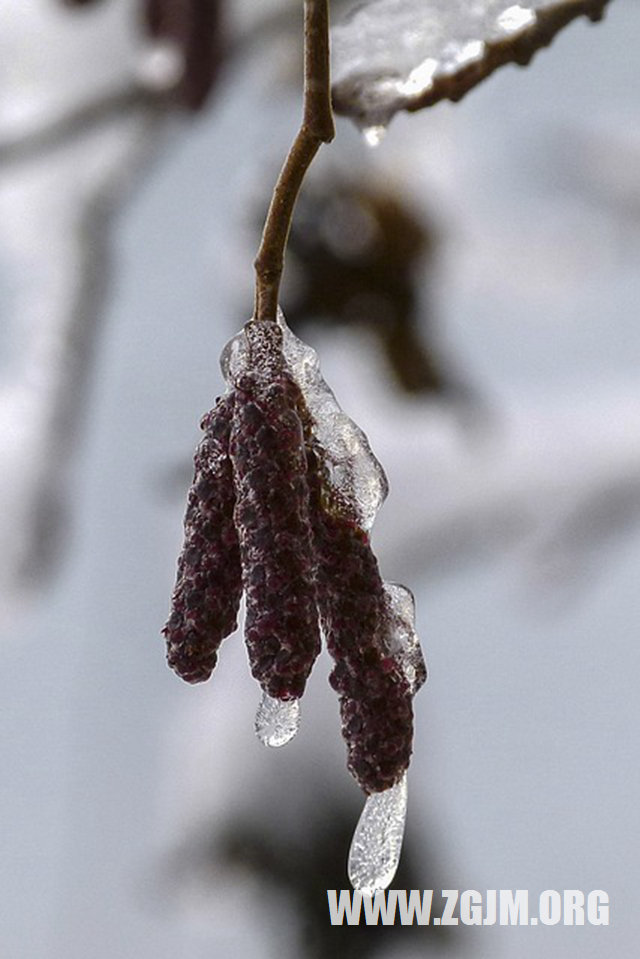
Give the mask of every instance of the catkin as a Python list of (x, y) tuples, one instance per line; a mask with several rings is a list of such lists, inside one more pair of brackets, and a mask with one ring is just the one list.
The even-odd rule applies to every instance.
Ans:
[(366, 793), (382, 791), (395, 784), (409, 765), (412, 750), (413, 728), (412, 694), (400, 664), (387, 652), (386, 642), (390, 625), (386, 595), (376, 559), (371, 549), (368, 537), (353, 520), (346, 518), (333, 503), (323, 472), (319, 457), (311, 447), (308, 455), (312, 518), (317, 566), (318, 604), (328, 649), (335, 662), (329, 681), (339, 696), (343, 734), (347, 747), (349, 771)]
[(208, 679), (217, 661), (217, 651), (223, 639), (235, 630), (242, 589), (239, 543), (233, 517), (235, 501), (231, 465), (228, 453), (233, 397), (225, 395), (202, 421), (204, 436), (195, 453), (193, 482), (189, 491), (184, 526), (184, 545), (178, 561), (178, 571), (169, 618), (163, 630), (167, 643), (167, 660), (172, 669), (186, 681), (194, 683)]
[(252, 674), (271, 697), (285, 699), (300, 698), (320, 647), (320, 636), (316, 606), (312, 537), (308, 512), (308, 490), (306, 480), (306, 459), (301, 422), (296, 411), (294, 399), (297, 389), (285, 372), (281, 352), (281, 331), (274, 323), (247, 324), (247, 335), (254, 358), (253, 373), (244, 375), (237, 384), (230, 447), (236, 493), (235, 521), (239, 533), (246, 604), (245, 636)]

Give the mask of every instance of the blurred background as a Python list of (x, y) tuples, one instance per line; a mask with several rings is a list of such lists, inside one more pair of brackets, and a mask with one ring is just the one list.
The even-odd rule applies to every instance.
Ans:
[(431, 679), (418, 696), (407, 833), (396, 888), (605, 889), (611, 897), (611, 927), (331, 928), (325, 889), (347, 887), (345, 856), (363, 798), (346, 771), (336, 698), (327, 683), (329, 661), (320, 658), (304, 698), (302, 731), (287, 749), (267, 752), (252, 735), (259, 690), (249, 674), (240, 633), (227, 639), (211, 682), (188, 688), (166, 668), (160, 631), (167, 614), (199, 418), (224, 388), (217, 361), (224, 343), (250, 318), (253, 258), (269, 193), (300, 116), (299, 3), (194, 4), (204, 19), (181, 37), (191, 70), (176, 86), (176, 56), (149, 5), (123, 0), (0, 2), (0, 626), (1, 633), (0, 942), (3, 959), (204, 959), (209, 956), (400, 957), (431, 955), (506, 958), (632, 956), (638, 932), (638, 626), (640, 622), (640, 349), (638, 257), (640, 250), (640, 7), (632, 0), (613, 1), (603, 24), (574, 23), (524, 71), (509, 65), (462, 100), (396, 118), (375, 150), (349, 121), (337, 119), (337, 140), (322, 151), (299, 203), (282, 300), (293, 329), (319, 351), (325, 377), (386, 468), (392, 490), (375, 526), (374, 543), (384, 577), (412, 588)]

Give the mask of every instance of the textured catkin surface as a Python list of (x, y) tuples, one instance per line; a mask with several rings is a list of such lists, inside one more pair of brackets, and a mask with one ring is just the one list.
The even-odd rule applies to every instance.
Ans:
[(281, 699), (300, 698), (320, 649), (320, 636), (317, 616), (311, 534), (308, 512), (308, 490), (306, 482), (306, 461), (301, 424), (291, 398), (290, 386), (284, 374), (272, 382), (247, 374), (241, 379), (235, 392), (235, 407), (230, 447), (237, 498), (235, 516), (240, 537), (246, 604), (245, 636), (252, 673), (269, 695)]
[(385, 790), (396, 783), (410, 763), (413, 733), (412, 695), (402, 669), (385, 648), (390, 625), (384, 588), (377, 562), (365, 533), (333, 508), (317, 454), (310, 448), (308, 457), (311, 510), (317, 566), (318, 604), (329, 651), (336, 664), (330, 676), (331, 686), (339, 693), (343, 736), (347, 745), (349, 770), (366, 793)]
[(217, 651), (223, 638), (235, 630), (242, 591), (242, 581), (239, 546), (233, 515), (235, 500), (231, 465), (228, 452), (234, 396), (226, 396), (218, 400), (213, 410), (202, 419), (204, 437), (196, 451), (194, 459), (194, 478), (189, 493), (184, 525), (185, 535), (183, 549), (178, 561), (178, 570), (169, 619), (164, 629), (167, 645), (167, 660), (172, 669), (186, 681), (194, 683), (208, 679), (217, 661)]

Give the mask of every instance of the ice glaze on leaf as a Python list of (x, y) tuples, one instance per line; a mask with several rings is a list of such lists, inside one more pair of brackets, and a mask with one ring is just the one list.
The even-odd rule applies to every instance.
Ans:
[(457, 100), (499, 66), (511, 62), (525, 66), (538, 49), (549, 44), (558, 31), (575, 18), (584, 15), (595, 21), (601, 18), (608, 0), (523, 0), (519, 3), (508, 0), (373, 0), (355, 7), (343, 22), (333, 29), (333, 101), (336, 112), (350, 116), (363, 128), (383, 128), (399, 110), (415, 111), (443, 99)]

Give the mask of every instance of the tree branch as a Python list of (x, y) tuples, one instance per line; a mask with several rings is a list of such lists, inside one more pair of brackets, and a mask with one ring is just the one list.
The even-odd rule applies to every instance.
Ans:
[(256, 283), (254, 319), (275, 321), (277, 311), (279, 290), (284, 262), (284, 255), (296, 200), (304, 177), (321, 144), (331, 142), (335, 133), (331, 105), (330, 85), (328, 0), (305, 0), (304, 59), (304, 107), (302, 125), (294, 141), (278, 178), (267, 215), (260, 246), (254, 265), (256, 273)]

